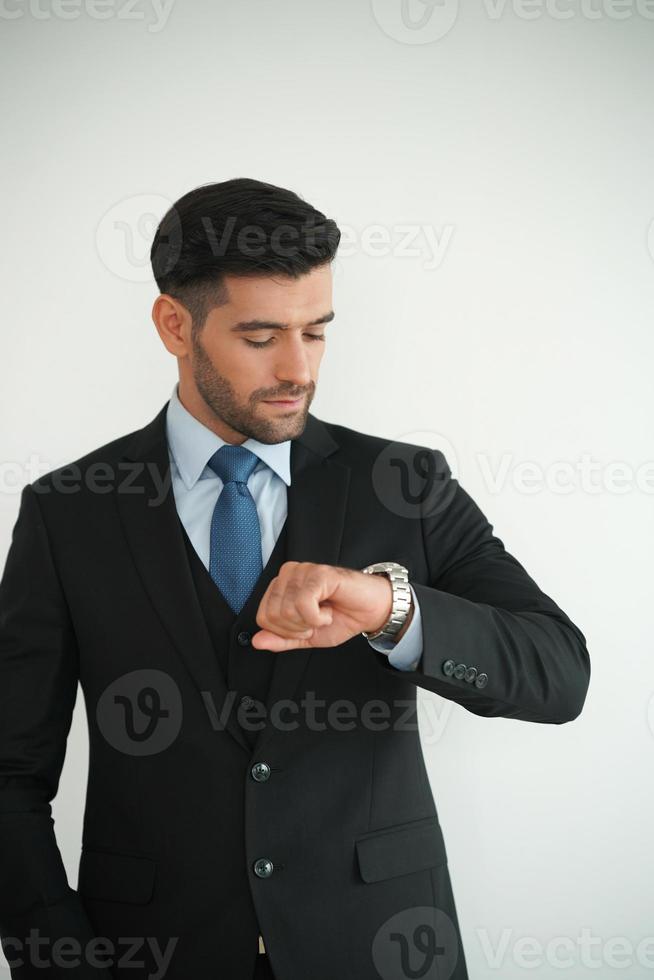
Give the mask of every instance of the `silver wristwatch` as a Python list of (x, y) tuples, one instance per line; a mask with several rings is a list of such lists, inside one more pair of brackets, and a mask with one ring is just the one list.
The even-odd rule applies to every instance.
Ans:
[(383, 561), (366, 566), (361, 571), (368, 574), (386, 574), (392, 584), (392, 608), (389, 618), (382, 628), (373, 633), (362, 632), (362, 636), (369, 640), (380, 637), (393, 638), (399, 632), (406, 621), (411, 608), (412, 600), (411, 591), (408, 582), (408, 569), (398, 563), (390, 561)]

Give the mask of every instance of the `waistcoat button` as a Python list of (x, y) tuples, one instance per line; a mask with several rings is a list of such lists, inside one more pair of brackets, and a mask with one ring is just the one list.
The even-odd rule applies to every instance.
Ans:
[(251, 774), (253, 779), (257, 781), (266, 781), (270, 776), (271, 770), (269, 765), (264, 762), (257, 762), (251, 768)]
[(250, 632), (242, 631), (237, 634), (237, 642), (242, 646), (247, 646), (250, 642), (251, 636)]

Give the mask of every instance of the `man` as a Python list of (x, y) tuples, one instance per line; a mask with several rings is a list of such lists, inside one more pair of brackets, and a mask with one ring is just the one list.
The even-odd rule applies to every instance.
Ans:
[[(291, 192), (256, 180), (236, 179), (198, 188), (181, 198), (162, 220), (152, 246), (152, 263), (159, 290), (152, 317), (165, 348), (178, 359), (179, 383), (152, 422), (25, 486), (0, 589), (0, 932), (13, 977), (68, 976), (321, 980), (421, 976), (465, 980), (467, 973), (441, 829), (420, 746), (415, 701), (418, 686), (456, 702), (477, 715), (561, 725), (579, 716), (591, 673), (584, 635), (509, 553), (438, 452), (322, 421), (309, 412), (333, 314), (331, 267), (340, 236), (336, 224)], [(57, 790), (79, 680), (89, 724), (90, 756), (78, 887), (69, 887), (55, 838), (50, 805)]]

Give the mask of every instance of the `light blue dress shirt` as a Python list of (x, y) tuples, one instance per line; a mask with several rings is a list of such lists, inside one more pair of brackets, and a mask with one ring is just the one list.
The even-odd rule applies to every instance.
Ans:
[[(225, 442), (190, 413), (179, 401), (177, 382), (173, 389), (167, 409), (166, 426), (173, 492), (179, 517), (200, 559), (208, 570), (210, 554), (210, 529), (213, 510), (224, 483), (207, 465), (209, 459)], [(256, 504), (262, 539), (262, 566), (267, 564), (287, 516), (287, 487), (291, 483), (290, 460), (290, 440), (275, 444), (265, 444), (249, 437), (242, 445), (260, 458), (248, 481), (248, 487)], [(415, 593), (411, 586), (414, 605), (412, 621), (400, 641), (386, 640), (368, 640), (373, 648), (386, 654), (390, 663), (400, 670), (415, 670), (422, 655), (422, 638), (420, 608)]]

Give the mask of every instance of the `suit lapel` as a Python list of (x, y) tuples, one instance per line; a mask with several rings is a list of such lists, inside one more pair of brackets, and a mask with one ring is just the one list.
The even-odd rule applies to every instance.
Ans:
[[(189, 567), (173, 493), (166, 433), (167, 402), (152, 422), (134, 434), (120, 464), (126, 467), (126, 480), (114, 497), (131, 554), (146, 592), (208, 708), (213, 706), (219, 718), (224, 718), (225, 728), (250, 755), (252, 751), (237, 721), (235, 706), (229, 701), (227, 683), (215, 653), (199, 602)], [(339, 448), (321, 420), (309, 414), (304, 432), (291, 443), (291, 484), (288, 489), (287, 560), (337, 564), (340, 552), (351, 468), (328, 458)], [(310, 649), (297, 649), (276, 654), (268, 698), (268, 706), (283, 698), (292, 699), (312, 653)], [(255, 751), (274, 734), (268, 719), (257, 740)]]

